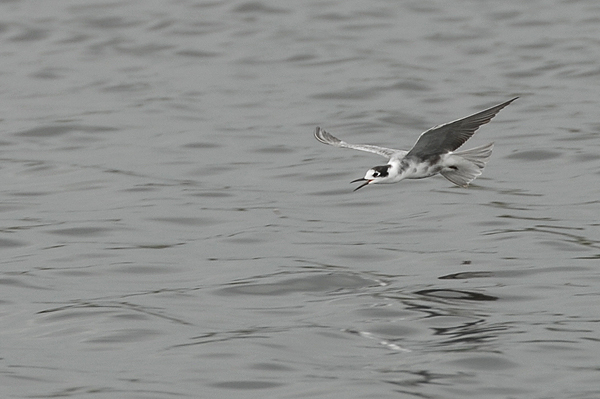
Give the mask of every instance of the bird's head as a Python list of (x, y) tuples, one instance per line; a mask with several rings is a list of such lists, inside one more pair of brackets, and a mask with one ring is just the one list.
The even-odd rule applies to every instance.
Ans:
[(353, 190), (355, 191), (367, 185), (372, 184), (385, 183), (391, 180), (390, 175), (390, 170), (393, 165), (387, 164), (388, 165), (376, 166), (368, 170), (363, 178), (357, 179), (352, 181), (351, 183), (360, 182), (364, 182)]

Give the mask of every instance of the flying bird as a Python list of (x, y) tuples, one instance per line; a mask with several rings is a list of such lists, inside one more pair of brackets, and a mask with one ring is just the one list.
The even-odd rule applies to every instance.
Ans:
[(378, 154), (389, 159), (387, 164), (374, 167), (368, 170), (363, 178), (354, 180), (350, 183), (363, 182), (354, 191), (371, 184), (380, 184), (395, 183), (405, 179), (419, 179), (429, 177), (439, 173), (455, 185), (466, 187), (477, 177), (482, 174), (484, 168), (491, 155), (494, 143), (489, 144), (462, 151), (455, 151), (471, 138), (480, 126), (489, 122), (500, 111), (518, 98), (518, 97), (463, 118), (431, 128), (421, 134), (412, 148), (408, 151), (363, 144), (350, 144), (335, 137), (318, 126), (314, 134), (315, 138), (322, 143), (342, 148), (348, 148)]

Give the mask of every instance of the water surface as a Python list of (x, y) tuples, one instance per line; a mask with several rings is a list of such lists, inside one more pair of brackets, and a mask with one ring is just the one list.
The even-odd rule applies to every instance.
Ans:
[[(598, 77), (600, 4), (595, 1), (306, 1), (289, 4), (272, 1), (14, 1), (0, 3), (0, 94), (2, 98), (0, 267), (2, 334), (0, 389), (7, 398), (63, 397), (84, 398), (266, 398), (598, 398), (600, 271), (599, 199), (600, 138)], [(317, 124), (346, 140), (409, 149), (421, 131), (515, 97), (521, 96), (472, 138), (466, 147), (495, 142), (494, 154), (483, 175), (468, 189), (457, 188), (441, 177), (366, 188), (354, 193), (349, 182), (383, 160), (377, 156), (323, 146), (311, 136)]]

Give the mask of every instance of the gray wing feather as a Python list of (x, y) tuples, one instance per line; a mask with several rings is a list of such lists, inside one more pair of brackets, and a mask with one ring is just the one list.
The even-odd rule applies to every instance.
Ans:
[(518, 96), (510, 100), (474, 114), (445, 124), (436, 126), (422, 133), (413, 147), (406, 156), (408, 157), (413, 156), (419, 159), (424, 159), (433, 156), (447, 153), (456, 150), (470, 138), (480, 126), (489, 122), (502, 109), (518, 98)]
[(408, 152), (400, 150), (387, 148), (373, 145), (357, 144), (350, 144), (335, 137), (319, 127), (317, 127), (314, 134), (315, 137), (319, 142), (341, 148), (348, 148), (366, 152), (374, 153), (388, 158), (400, 156), (403, 156)]

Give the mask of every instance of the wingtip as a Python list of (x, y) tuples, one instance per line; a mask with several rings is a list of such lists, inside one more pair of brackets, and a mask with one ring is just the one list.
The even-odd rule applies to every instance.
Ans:
[(319, 127), (317, 127), (315, 131), (314, 136), (319, 142), (330, 145), (339, 146), (339, 144), (342, 141), (338, 139), (330, 134), (326, 131)]
[(322, 130), (320, 126), (317, 126), (315, 130), (315, 138), (320, 141), (321, 141), (321, 137), (323, 134), (323, 128)]
[(316, 140), (322, 143), (330, 145), (335, 145), (332, 141), (333, 137), (330, 135), (324, 130), (321, 127), (317, 126), (314, 133), (314, 136)]
[(507, 106), (519, 98), (519, 96), (516, 96), (511, 99), (500, 104), (497, 106), (501, 106), (503, 108)]
[(320, 138), (322, 130), (319, 126), (317, 126), (314, 132), (314, 137), (319, 141), (321, 141), (321, 138)]

